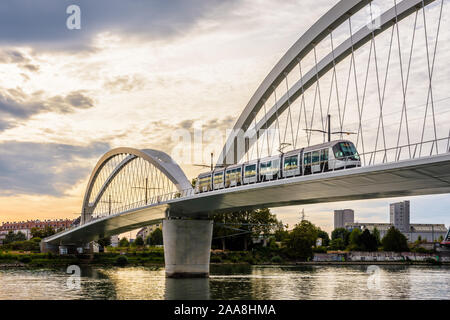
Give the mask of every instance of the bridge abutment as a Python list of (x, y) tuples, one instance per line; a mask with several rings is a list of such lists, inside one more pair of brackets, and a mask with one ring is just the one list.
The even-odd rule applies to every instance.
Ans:
[(58, 254), (59, 252), (59, 247), (58, 245), (54, 245), (44, 242), (46, 241), (41, 240), (40, 245), (40, 252), (43, 253), (48, 253), (50, 252), (54, 254)]
[(165, 267), (166, 277), (176, 278), (185, 277), (209, 277), (210, 252), (213, 228), (213, 220), (167, 219), (163, 221), (163, 235), (164, 247)]
[(69, 254), (92, 254), (98, 252), (98, 246), (94, 242), (90, 242), (85, 244), (79, 243), (81, 244), (51, 244), (46, 242), (42, 240), (40, 243), (40, 253), (46, 253), (50, 252), (54, 254), (64, 255)]

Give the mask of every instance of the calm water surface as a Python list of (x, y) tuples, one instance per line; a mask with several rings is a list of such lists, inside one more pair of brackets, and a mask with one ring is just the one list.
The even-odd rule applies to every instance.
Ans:
[[(163, 268), (152, 267), (98, 268), (82, 268), (80, 281), (71, 282), (66, 270), (50, 270), (42, 269), (32, 270), (14, 269), (0, 270), (0, 299), (450, 299), (450, 266), (380, 266), (376, 273), (367, 273), (367, 266), (240, 266), (212, 265), (210, 279), (166, 279)], [(70, 289), (74, 283), (80, 286)]]

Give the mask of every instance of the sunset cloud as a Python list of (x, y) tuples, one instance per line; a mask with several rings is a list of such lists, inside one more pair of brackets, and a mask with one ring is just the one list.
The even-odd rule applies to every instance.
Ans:
[[(72, 50), (89, 49), (94, 36), (103, 32), (111, 32), (117, 34), (146, 39), (162, 39), (186, 33), (191, 28), (196, 25), (199, 20), (209, 15), (229, 10), (236, 1), (232, 0), (211, 0), (207, 1), (197, 0), (151, 1), (135, 0), (126, 2), (119, 0), (79, 0), (75, 2), (66, 0), (61, 1), (47, 0), (36, 1), (18, 0), (5, 0), (0, 3), (0, 43), (7, 45), (32, 45), (45, 50)], [(81, 9), (82, 20), (81, 29), (76, 31), (70, 30), (66, 27), (66, 21), (69, 16), (66, 12), (66, 8), (73, 4), (78, 5)]]
[(94, 107), (94, 100), (79, 91), (74, 91), (69, 93), (65, 96), (58, 96), (45, 97), (42, 91), (33, 92), (32, 94), (27, 94), (20, 89), (21, 88), (5, 90), (2, 94), (0, 90), (0, 115), (2, 119), (0, 122), (0, 131), (14, 126), (20, 122), (26, 120), (39, 113), (51, 112), (65, 114), (71, 113), (78, 109), (86, 109)]
[(14, 196), (26, 194), (37, 195), (63, 196), (67, 190), (72, 188), (89, 174), (91, 170), (90, 166), (91, 162), (86, 163), (86, 160), (97, 159), (111, 147), (105, 143), (93, 143), (87, 146), (80, 146), (57, 144), (45, 144), (39, 143), (17, 142), (12, 141), (0, 143), (0, 197), (5, 196)]

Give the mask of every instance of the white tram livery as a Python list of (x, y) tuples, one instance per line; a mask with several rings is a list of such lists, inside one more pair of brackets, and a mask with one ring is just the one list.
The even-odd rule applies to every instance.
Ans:
[(253, 160), (242, 164), (237, 164), (205, 173), (199, 175), (196, 181), (195, 193), (200, 193), (243, 185), (275, 180), (292, 177), (357, 167), (361, 166), (360, 157), (353, 143), (347, 140), (337, 140), (325, 143), (291, 151), (286, 153), (257, 160)]

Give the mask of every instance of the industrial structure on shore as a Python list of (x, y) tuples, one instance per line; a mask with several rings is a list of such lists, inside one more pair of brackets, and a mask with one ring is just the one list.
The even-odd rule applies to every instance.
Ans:
[(380, 238), (383, 238), (384, 236), (391, 227), (395, 227), (405, 235), (410, 243), (419, 240), (423, 240), (429, 242), (442, 241), (446, 236), (448, 231), (444, 224), (414, 224), (410, 223), (410, 201), (399, 202), (390, 204), (390, 223), (378, 223), (356, 222), (354, 220), (354, 212), (352, 209), (338, 210), (334, 210), (334, 228), (345, 228), (350, 231), (356, 228), (362, 230), (367, 229), (372, 232), (376, 228), (380, 234)]

